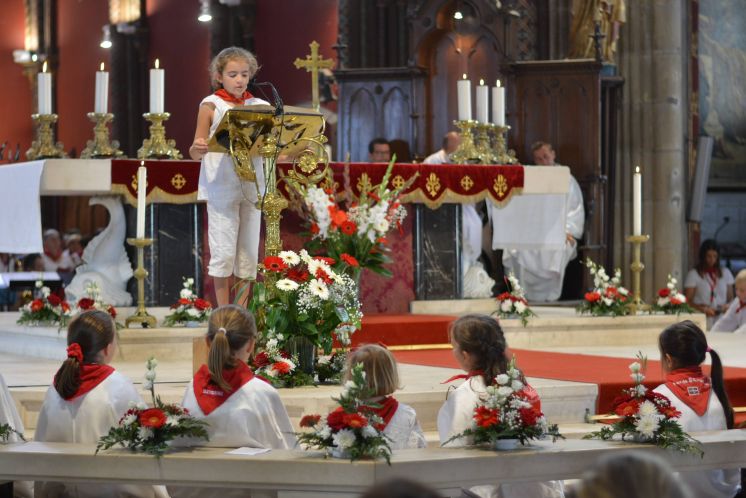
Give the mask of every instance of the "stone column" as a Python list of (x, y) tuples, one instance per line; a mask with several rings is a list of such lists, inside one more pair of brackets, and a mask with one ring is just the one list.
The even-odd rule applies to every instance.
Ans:
[(646, 266), (642, 282), (643, 298), (652, 302), (656, 290), (665, 285), (667, 273), (673, 274), (681, 284), (687, 262), (687, 233), (685, 224), (687, 155), (685, 140), (688, 101), (686, 83), (687, 51), (686, 22), (688, 14), (685, 0), (627, 0), (627, 22), (622, 28), (618, 50), (619, 70), (626, 81), (622, 106), (622, 120), (620, 131), (616, 205), (614, 262), (625, 270), (624, 283), (631, 285), (630, 273), (631, 247), (624, 239), (632, 231), (631, 180), (635, 165), (639, 165), (643, 172), (643, 232), (652, 236), (643, 251), (643, 260)]

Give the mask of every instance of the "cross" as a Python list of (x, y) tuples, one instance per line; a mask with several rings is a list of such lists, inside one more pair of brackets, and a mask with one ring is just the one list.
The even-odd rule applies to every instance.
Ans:
[(606, 36), (601, 32), (600, 21), (595, 21), (594, 33), (588, 37), (592, 38), (594, 43), (595, 56), (596, 62), (602, 62), (603, 56), (603, 52), (602, 41)]
[(295, 67), (299, 69), (305, 68), (307, 72), (311, 72), (312, 84), (312, 104), (314, 109), (318, 112), (320, 106), (319, 99), (318, 76), (319, 69), (331, 69), (334, 64), (334, 60), (320, 58), (318, 52), (319, 44), (314, 40), (308, 45), (311, 49), (311, 54), (307, 55), (305, 59), (297, 58), (294, 62)]

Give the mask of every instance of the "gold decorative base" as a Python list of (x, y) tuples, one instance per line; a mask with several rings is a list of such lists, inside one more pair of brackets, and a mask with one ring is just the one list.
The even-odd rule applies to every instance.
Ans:
[(182, 159), (183, 157), (176, 147), (175, 140), (166, 138), (165, 129), (163, 122), (169, 119), (171, 113), (146, 113), (142, 115), (146, 120), (152, 123), (149, 128), (150, 138), (144, 140), (142, 147), (137, 151), (137, 159)]
[(62, 158), (67, 157), (61, 142), (55, 142), (54, 133), (52, 126), (58, 119), (58, 114), (32, 114), (32, 120), (36, 123), (38, 123), (37, 140), (32, 141), (31, 147), (26, 152), (27, 160), (34, 160), (48, 158)]
[(476, 127), (477, 132), (476, 149), (477, 156), (481, 164), (495, 164), (496, 160), (496, 156), (491, 148), (490, 139), (490, 132), (494, 129), (496, 125), (488, 123), (488, 124), (479, 123)]
[(110, 113), (95, 113), (87, 113), (87, 117), (94, 123), (94, 139), (87, 141), (86, 147), (81, 153), (80, 157), (84, 159), (95, 158), (106, 158), (123, 156), (123, 152), (119, 148), (119, 142), (115, 140), (110, 141), (108, 123), (113, 120), (114, 115)]
[(504, 126), (494, 125), (494, 136), (495, 140), (494, 155), (497, 164), (516, 164), (518, 161), (515, 154), (515, 151), (511, 149), (507, 149), (506, 140), (505, 136), (510, 129), (510, 126)]
[(154, 328), (157, 322), (156, 318), (148, 313), (145, 308), (144, 281), (148, 274), (147, 270), (144, 269), (144, 248), (151, 245), (154, 239), (142, 238), (128, 238), (127, 241), (130, 245), (135, 246), (137, 250), (137, 268), (134, 272), (134, 276), (137, 280), (138, 288), (137, 311), (133, 314), (125, 319), (125, 327), (130, 327), (130, 324), (139, 324), (144, 328)]
[(635, 314), (640, 311), (649, 311), (651, 307), (642, 300), (640, 291), (641, 285), (641, 274), (645, 267), (641, 260), (641, 245), (645, 243), (650, 239), (649, 235), (634, 235), (627, 237), (626, 241), (633, 243), (633, 260), (630, 267), (632, 272), (633, 286), (633, 290), (632, 300), (627, 306), (631, 314)]
[(473, 163), (479, 161), (477, 149), (474, 143), (473, 132), (472, 130), (478, 125), (477, 121), (471, 120), (457, 120), (453, 123), (460, 129), (459, 133), (461, 140), (457, 150), (451, 154), (451, 160), (456, 164), (464, 164)]

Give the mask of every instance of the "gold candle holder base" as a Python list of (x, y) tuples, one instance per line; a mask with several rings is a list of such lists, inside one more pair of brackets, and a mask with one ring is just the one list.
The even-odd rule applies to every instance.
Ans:
[(453, 122), (459, 130), (459, 134), (461, 138), (460, 143), (456, 151), (451, 154), (452, 161), (457, 164), (466, 164), (471, 162), (475, 162), (479, 160), (477, 149), (474, 143), (473, 130), (478, 124), (475, 120), (457, 120)]
[(87, 141), (86, 147), (81, 153), (80, 157), (84, 159), (97, 158), (106, 158), (123, 156), (123, 152), (119, 148), (119, 143), (116, 139), (110, 141), (108, 123), (113, 120), (114, 115), (110, 113), (98, 113), (93, 112), (87, 113), (87, 117), (94, 123), (94, 139)]
[(477, 133), (476, 144), (476, 149), (477, 155), (481, 164), (495, 164), (496, 160), (496, 156), (491, 148), (490, 137), (490, 132), (494, 129), (496, 125), (489, 123), (485, 124), (481, 123), (476, 126)]
[(58, 114), (32, 114), (32, 120), (38, 124), (37, 139), (33, 141), (30, 148), (26, 152), (27, 160), (34, 160), (48, 158), (62, 158), (67, 157), (61, 142), (55, 142), (54, 132), (52, 126), (58, 119)]
[(137, 248), (137, 268), (134, 272), (134, 276), (137, 280), (137, 288), (138, 292), (137, 305), (137, 310), (134, 314), (126, 318), (124, 326), (128, 327), (132, 324), (139, 324), (144, 328), (154, 328), (157, 322), (156, 318), (148, 313), (145, 308), (144, 281), (148, 274), (144, 267), (144, 248), (151, 245), (154, 239), (142, 238), (128, 238), (127, 243)]
[(137, 159), (182, 159), (182, 155), (176, 147), (175, 140), (166, 138), (165, 129), (163, 122), (169, 119), (170, 113), (165, 112), (163, 113), (146, 113), (142, 115), (146, 120), (152, 123), (149, 128), (150, 138), (144, 140), (142, 146), (137, 153)]
[(510, 126), (506, 126), (494, 125), (494, 136), (495, 140), (494, 155), (497, 164), (515, 164), (518, 162), (514, 150), (510, 149), (507, 149), (506, 134), (511, 128)]
[(641, 274), (645, 267), (641, 260), (641, 246), (650, 239), (649, 235), (634, 235), (627, 237), (627, 241), (633, 243), (633, 259), (630, 268), (632, 272), (633, 286), (633, 290), (632, 300), (627, 306), (631, 314), (635, 314), (640, 311), (650, 311), (650, 305), (644, 303), (640, 296), (641, 280)]

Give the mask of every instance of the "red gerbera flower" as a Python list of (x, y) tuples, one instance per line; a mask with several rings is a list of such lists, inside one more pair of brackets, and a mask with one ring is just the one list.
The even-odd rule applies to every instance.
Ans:
[(95, 300), (88, 298), (82, 298), (78, 301), (77, 306), (82, 310), (88, 310), (93, 308), (95, 304)]
[(277, 256), (266, 256), (263, 262), (264, 265), (267, 270), (275, 272), (279, 272), (287, 268), (287, 266), (281, 258)]
[(346, 235), (354, 235), (357, 229), (357, 227), (355, 223), (351, 221), (348, 220), (343, 223), (342, 224), (340, 228), (342, 232)]
[(537, 420), (541, 415), (541, 412), (539, 412), (532, 407), (524, 408), (519, 409), (520, 418), (524, 424), (528, 426), (532, 426), (536, 424)]
[(325, 263), (330, 266), (333, 266), (336, 262), (336, 260), (330, 257), (322, 256), (314, 256), (313, 259), (316, 260), (321, 261)]
[(263, 351), (257, 355), (254, 359), (254, 364), (255, 368), (261, 368), (269, 364), (269, 360), (268, 356), (266, 352)]
[(204, 311), (209, 309), (212, 307), (210, 302), (200, 298), (196, 298), (194, 301), (194, 307), (200, 311)]
[(355, 257), (346, 253), (341, 253), (340, 257), (344, 262), (350, 266), (355, 267), (359, 267), (359, 263)]
[(329, 210), (331, 221), (332, 226), (339, 227), (348, 220), (347, 213), (343, 210), (338, 209), (334, 207), (330, 207)]
[(601, 296), (599, 292), (589, 292), (585, 294), (585, 300), (591, 303), (598, 302), (601, 298)]
[(320, 421), (321, 417), (320, 415), (306, 415), (302, 417), (299, 423), (300, 427), (304, 427), (309, 428), (314, 427)]
[(343, 416), (343, 422), (346, 427), (353, 428), (360, 428), (364, 427), (368, 425), (367, 419), (358, 413), (345, 413)]
[(287, 363), (283, 361), (278, 361), (273, 364), (272, 369), (276, 371), (277, 373), (281, 375), (288, 374), (291, 370), (291, 366)]
[(296, 282), (301, 283), (307, 281), (309, 277), (309, 273), (308, 271), (295, 268), (291, 268), (287, 274), (287, 278)]
[(331, 429), (337, 431), (345, 428), (344, 420), (343, 419), (345, 414), (342, 408), (338, 408), (327, 416), (327, 423)]
[(70, 311), (70, 306), (68, 302), (63, 300), (62, 302), (61, 300), (60, 306), (62, 310), (62, 311), (66, 312)]
[(145, 410), (139, 414), (139, 418), (140, 424), (145, 427), (156, 429), (160, 428), (164, 426), (166, 422), (166, 415), (161, 409), (155, 408)]
[(670, 294), (670, 289), (666, 288), (663, 288), (658, 291), (658, 293), (659, 297), (664, 298), (669, 296)]
[(61, 304), (62, 300), (60, 297), (54, 294), (50, 294), (47, 298), (48, 303), (53, 306), (57, 306)]
[(497, 409), (491, 409), (484, 406), (478, 406), (475, 411), (473, 419), (474, 418), (478, 426), (485, 428), (490, 427), (499, 423), (499, 413)]
[(327, 284), (331, 284), (332, 280), (329, 276), (323, 269), (320, 268), (316, 270), (315, 276), (316, 278), (321, 280), (325, 283)]
[(42, 310), (44, 306), (43, 300), (39, 299), (35, 299), (31, 304), (30, 308), (32, 312), (38, 312)]

